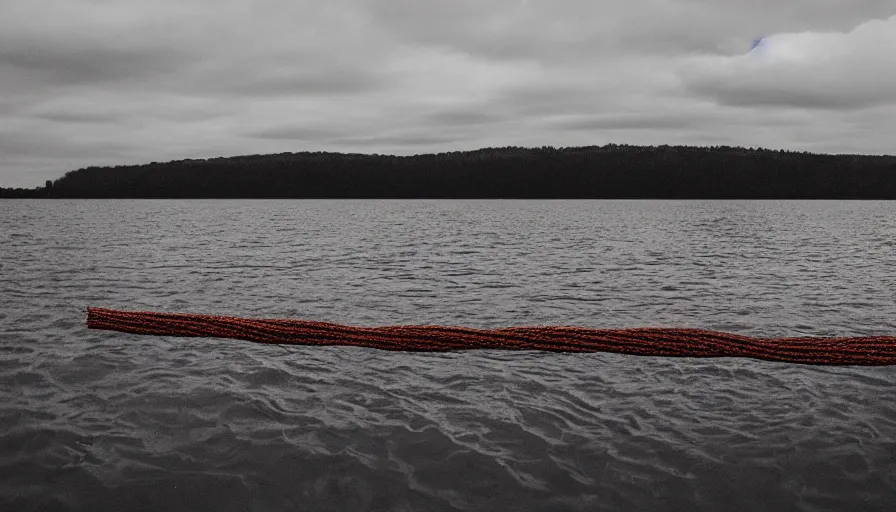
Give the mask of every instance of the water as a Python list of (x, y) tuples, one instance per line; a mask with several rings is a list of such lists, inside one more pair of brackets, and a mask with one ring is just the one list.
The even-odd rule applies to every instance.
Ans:
[(896, 368), (812, 367), (738, 359), (667, 359), (614, 355), (484, 351), (447, 354), (403, 354), (345, 347), (318, 348), (267, 346), (231, 340), (144, 337), (85, 329), (86, 306), (272, 317), (296, 317), (363, 325), (430, 323), (493, 327), (528, 324), (569, 324), (595, 327), (690, 326), (759, 336), (896, 334), (896, 206), (888, 202), (416, 201), (0, 201), (0, 510), (422, 510), (892, 510), (896, 499)]

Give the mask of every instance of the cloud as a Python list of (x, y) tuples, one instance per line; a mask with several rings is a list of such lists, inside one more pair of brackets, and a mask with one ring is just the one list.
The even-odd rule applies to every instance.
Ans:
[(309, 126), (281, 126), (247, 133), (248, 136), (261, 139), (304, 141), (313, 141), (326, 140), (338, 136), (339, 132), (322, 128)]
[(450, 136), (403, 134), (405, 135), (379, 136), (344, 138), (334, 141), (340, 145), (347, 146), (422, 146), (434, 145), (458, 141), (457, 136)]
[(690, 53), (737, 53), (758, 34), (815, 30), (847, 29), (867, 19), (892, 15), (894, 8), (888, 0), (798, 0), (765, 4), (758, 8), (755, 0), (606, 0), (599, 2), (581, 0), (457, 0), (435, 4), (410, 0), (371, 0), (364, 3), (371, 19), (411, 43), (444, 47), (492, 58), (532, 58), (549, 61), (590, 59), (595, 56), (640, 53), (679, 55)]
[(187, 62), (184, 56), (166, 49), (152, 49), (128, 50), (111, 47), (67, 46), (52, 41), (48, 43), (43, 41), (38, 44), (0, 46), (0, 67), (7, 76), (15, 75), (24, 82), (46, 85), (94, 85), (121, 80), (135, 80), (164, 73), (174, 73)]
[(706, 122), (698, 117), (684, 113), (676, 115), (666, 114), (652, 115), (648, 113), (633, 113), (629, 114), (621, 114), (581, 117), (560, 121), (555, 124), (558, 129), (571, 130), (632, 130), (655, 129), (673, 129), (692, 128)]
[[(0, 186), (32, 186), (77, 167), (291, 151), (336, 151), (408, 154), (506, 145), (689, 144), (763, 145), (799, 150), (885, 152), (893, 148), (887, 134), (894, 132), (894, 6), (891, 0), (797, 0), (757, 5), (755, 0), (464, 0), (437, 3), (412, 0), (127, 0), (6, 0), (0, 11)], [(752, 40), (766, 37), (761, 53), (749, 51)]]
[(211, 91), (220, 90), (227, 93), (249, 96), (261, 95), (266, 96), (278, 95), (283, 96), (333, 95), (356, 94), (375, 90), (379, 85), (378, 77), (349, 70), (339, 70), (320, 73), (301, 73), (255, 77), (243, 78), (238, 75), (223, 86), (206, 89)]
[[(440, 110), (429, 114), (424, 115), (424, 121), (441, 126), (452, 126), (475, 125), (485, 124), (497, 122), (506, 118), (498, 113), (487, 112), (481, 109), (465, 108), (455, 108), (451, 109)], [(483, 109), (488, 108), (484, 104)]]
[(777, 34), (764, 38), (763, 43), (748, 54), (729, 57), (723, 56), (710, 56), (695, 58), (684, 67), (683, 78), (689, 89), (696, 94), (708, 96), (723, 104), (747, 107), (754, 106), (776, 106), (815, 109), (851, 109), (896, 103), (896, 15), (886, 20), (873, 20), (866, 22), (847, 32), (810, 32)]
[(57, 111), (55, 112), (49, 112), (41, 114), (36, 114), (36, 118), (42, 119), (54, 122), (63, 123), (106, 123), (115, 121), (118, 117), (108, 114), (91, 112)]

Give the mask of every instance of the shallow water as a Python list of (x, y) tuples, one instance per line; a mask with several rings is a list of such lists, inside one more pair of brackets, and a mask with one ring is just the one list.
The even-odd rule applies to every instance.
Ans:
[(690, 326), (761, 336), (895, 334), (896, 330), (896, 205), (887, 202), (687, 201), (0, 201), (0, 509), (26, 510), (658, 510), (892, 510), (896, 499), (896, 368), (813, 367), (739, 359), (668, 359), (615, 355), (485, 351), (444, 354), (403, 354), (345, 347), (320, 348), (268, 346), (230, 340), (162, 338), (86, 330), (86, 306), (323, 320), (362, 325), (425, 323), (491, 327), (530, 324), (563, 324), (595, 327)]

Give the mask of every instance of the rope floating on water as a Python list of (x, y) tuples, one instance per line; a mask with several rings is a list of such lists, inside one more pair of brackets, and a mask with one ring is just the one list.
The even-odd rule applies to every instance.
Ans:
[(345, 345), (396, 351), (445, 351), (477, 349), (539, 350), (557, 352), (609, 352), (626, 354), (671, 357), (744, 357), (772, 361), (822, 365), (862, 365), (875, 366), (896, 364), (896, 337), (881, 336), (829, 338), (812, 337), (790, 338), (758, 338), (700, 329), (672, 328), (599, 329), (555, 326), (512, 327), (492, 330), (441, 326), (403, 326), (359, 327), (305, 320), (253, 319), (223, 316), (150, 312), (133, 312), (89, 307), (87, 319), (87, 328), (163, 336), (232, 338), (262, 343), (324, 346)]

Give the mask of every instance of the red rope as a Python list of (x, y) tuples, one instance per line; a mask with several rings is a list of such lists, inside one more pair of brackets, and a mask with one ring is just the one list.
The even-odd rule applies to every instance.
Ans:
[(131, 333), (169, 336), (233, 338), (262, 343), (310, 345), (348, 345), (397, 351), (442, 351), (472, 349), (496, 349), (539, 350), (559, 352), (610, 352), (640, 355), (679, 357), (748, 357), (763, 360), (824, 365), (896, 365), (896, 337), (790, 338), (757, 338), (699, 329), (675, 328), (598, 329), (550, 326), (505, 328), (491, 330), (457, 327), (431, 326), (405, 326), (359, 327), (303, 320), (250, 319), (224, 316), (122, 311), (100, 308), (88, 308), (87, 327)]

